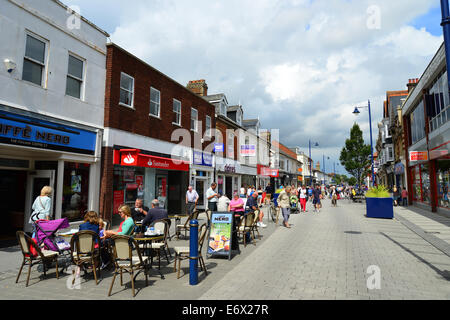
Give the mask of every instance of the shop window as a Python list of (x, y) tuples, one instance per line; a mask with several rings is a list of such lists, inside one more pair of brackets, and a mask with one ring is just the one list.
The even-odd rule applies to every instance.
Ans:
[(448, 192), (450, 173), (450, 160), (437, 160), (437, 170), (436, 177), (437, 181), (438, 203), (438, 207), (449, 208), (449, 199)]
[(88, 164), (65, 162), (64, 167), (63, 197), (62, 208), (62, 218), (67, 217), (71, 221), (78, 221), (83, 219), (84, 215), (88, 208), (89, 182), (90, 165)]

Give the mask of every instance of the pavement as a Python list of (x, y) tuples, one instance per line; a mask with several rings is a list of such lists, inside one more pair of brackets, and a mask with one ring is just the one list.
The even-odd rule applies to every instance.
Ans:
[[(365, 217), (365, 204), (357, 204), (344, 200), (339, 201), (338, 207), (331, 207), (330, 200), (325, 200), (323, 209), (317, 214), (310, 209), (306, 214), (291, 215), (290, 222), (293, 228), (289, 229), (265, 221), (269, 228), (260, 229), (261, 236), (256, 245), (240, 246), (241, 252), (230, 261), (226, 259), (205, 259), (209, 275), (200, 272), (198, 286), (189, 286), (189, 261), (182, 261), (182, 277), (177, 279), (173, 267), (173, 257), (168, 265), (166, 260), (161, 261), (164, 280), (153, 270), (148, 287), (145, 287), (144, 275), (138, 276), (136, 284), (137, 292), (135, 300), (321, 300), (401, 300), (405, 299), (422, 300), (450, 300), (450, 255), (446, 252), (450, 239), (450, 219), (413, 208), (395, 208), (395, 218), (391, 220), (383, 219), (370, 219)], [(15, 282), (22, 254), (14, 247), (0, 250), (0, 299), (125, 300), (132, 299), (128, 275), (124, 275), (124, 287), (116, 280), (111, 297), (106, 297), (113, 275), (104, 272), (102, 281), (97, 286), (91, 275), (82, 278), (78, 289), (70, 289), (66, 284), (72, 280), (71, 274), (64, 274), (58, 281), (52, 268), (44, 279), (34, 266), (29, 287), (25, 288), (26, 272), (22, 274), (19, 283)], [(169, 247), (187, 246), (188, 240), (169, 241)]]

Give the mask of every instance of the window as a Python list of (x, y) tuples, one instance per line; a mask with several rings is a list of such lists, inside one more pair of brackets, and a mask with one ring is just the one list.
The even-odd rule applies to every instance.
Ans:
[(234, 157), (234, 133), (230, 132), (229, 134), (228, 132), (227, 150), (227, 152), (228, 158), (233, 159)]
[(173, 106), (174, 118), (173, 123), (177, 125), (181, 126), (181, 102), (175, 99), (173, 99)]
[(227, 107), (225, 103), (223, 102), (221, 102), (220, 105), (220, 112), (223, 116), (227, 116)]
[(125, 105), (128, 106), (133, 107), (134, 97), (134, 78), (124, 73), (121, 73), (120, 92), (120, 103)]
[(239, 110), (237, 110), (236, 115), (236, 122), (240, 125), (242, 125), (242, 118), (241, 111)]
[(83, 61), (69, 54), (68, 69), (66, 88), (66, 94), (76, 98), (81, 99), (81, 95), (83, 80), (83, 65), (84, 65)]
[(429, 92), (430, 96), (430, 100), (427, 100), (427, 113), (429, 117), (430, 121), (430, 131), (434, 131), (446, 123), (449, 116), (450, 110), (448, 110), (449, 102), (448, 83), (446, 71), (444, 71), (438, 77), (433, 84)]
[(425, 137), (425, 125), (424, 106), (423, 99), (416, 108), (411, 114), (410, 116), (411, 132), (411, 139), (412, 144), (414, 144), (418, 142)]
[(160, 91), (152, 87), (150, 89), (150, 115), (152, 115), (159, 118), (160, 116)]
[(197, 132), (198, 132), (198, 111), (196, 109), (192, 108), (191, 109), (191, 130)]
[(211, 118), (210, 116), (206, 116), (205, 127), (205, 135), (209, 137), (211, 136)]
[(42, 86), (42, 82), (43, 76), (45, 69), (45, 59), (46, 43), (30, 35), (27, 35), (25, 52), (23, 70), (22, 79), (33, 83), (37, 85)]

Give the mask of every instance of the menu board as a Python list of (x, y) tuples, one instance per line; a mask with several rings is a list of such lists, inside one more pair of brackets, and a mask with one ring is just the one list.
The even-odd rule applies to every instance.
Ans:
[(226, 212), (212, 212), (210, 231), (208, 239), (208, 254), (212, 256), (228, 256), (229, 259), (231, 259), (233, 236), (233, 214)]

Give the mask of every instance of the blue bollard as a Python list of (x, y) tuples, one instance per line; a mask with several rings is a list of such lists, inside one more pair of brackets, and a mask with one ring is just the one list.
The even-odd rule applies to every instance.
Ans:
[(190, 285), (197, 285), (198, 283), (198, 221), (196, 220), (191, 220), (190, 223), (190, 278)]

